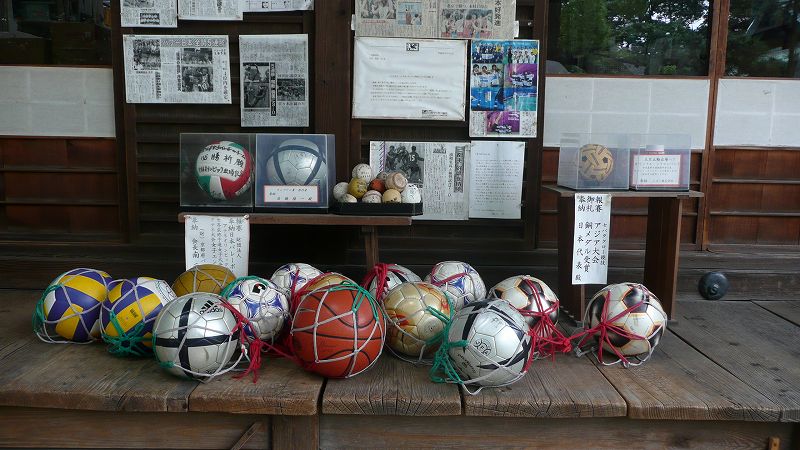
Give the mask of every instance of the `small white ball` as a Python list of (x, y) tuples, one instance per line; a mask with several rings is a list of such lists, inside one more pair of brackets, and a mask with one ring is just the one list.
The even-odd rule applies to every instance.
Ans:
[(375, 190), (371, 190), (366, 192), (362, 198), (362, 203), (382, 203), (382, 194)]
[(378, 173), (375, 178), (385, 182), (387, 178), (388, 174), (387, 172), (383, 171), (382, 171)]
[(401, 198), (403, 203), (421, 203), (421, 192), (419, 188), (416, 184), (408, 184), (405, 189), (401, 193)]
[(371, 167), (367, 164), (362, 163), (355, 166), (352, 171), (352, 178), (359, 178), (369, 182), (373, 179), (373, 175)]
[(348, 193), (347, 193), (342, 196), (340, 202), (345, 203), (357, 203), (358, 200), (352, 195)]
[(348, 189), (349, 185), (347, 182), (339, 182), (334, 186), (333, 191), (333, 197), (338, 201), (342, 201), (343, 196), (348, 193)]
[(399, 172), (393, 172), (388, 175), (386, 181), (386, 187), (390, 189), (394, 189), (401, 193), (406, 187), (408, 182), (406, 177), (403, 173)]

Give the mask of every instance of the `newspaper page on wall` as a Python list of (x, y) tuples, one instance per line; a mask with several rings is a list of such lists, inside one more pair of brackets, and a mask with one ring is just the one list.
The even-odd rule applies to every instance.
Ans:
[(467, 220), (469, 216), (469, 175), (470, 144), (466, 142), (458, 143), (408, 142), (371, 141), (370, 146), (370, 165), (374, 173), (400, 171), (404, 173), (411, 184), (416, 184), (421, 190), (424, 214), (420, 216), (415, 216), (413, 220)]
[(513, 138), (536, 137), (537, 130), (538, 78), (538, 58), (539, 42), (535, 40), (513, 40), (509, 41), (483, 40), (472, 42), (470, 68), (470, 114), (469, 129), (471, 137), (508, 137)]
[(271, 12), (286, 11), (309, 10), (314, 10), (314, 0), (244, 0), (244, 12)]
[(305, 127), (309, 125), (308, 65), (308, 36), (303, 33), (293, 35), (240, 35), (241, 113), (241, 127)]
[(203, 36), (177, 35), (173, 36), (151, 35), (124, 35), (123, 42), (125, 73), (126, 99), (128, 103), (216, 103), (231, 104), (231, 98), (228, 35), (207, 35)]
[(356, 0), (355, 29), (356, 36), (401, 37), (462, 39), (514, 39), (514, 23), (516, 8), (516, 0)]
[(177, 0), (120, 0), (121, 27), (156, 27), (173, 28), (177, 27)]
[(243, 20), (243, 12), (244, 0), (178, 0), (178, 17), (183, 20), (199, 20), (212, 21)]
[(522, 195), (522, 185), (525, 151), (525, 142), (505, 141), (474, 141), (471, 148), (470, 171), (470, 179), (469, 214), (470, 218), (521, 219)]
[(441, 120), (465, 120), (466, 63), (467, 41), (423, 40), (414, 40), (391, 38), (355, 38), (353, 118), (418, 119)]

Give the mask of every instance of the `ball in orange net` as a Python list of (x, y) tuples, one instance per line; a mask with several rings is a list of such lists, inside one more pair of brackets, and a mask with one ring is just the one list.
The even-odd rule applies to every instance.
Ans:
[(385, 323), (383, 315), (376, 302), (366, 290), (353, 283), (344, 283), (315, 290), (302, 297), (293, 318), (291, 334), (291, 347), (305, 369), (330, 378), (347, 378), (357, 375), (372, 366), (381, 354), (385, 339)]
[(215, 294), (219, 294), (227, 285), (237, 278), (230, 270), (225, 267), (213, 264), (202, 264), (193, 267), (181, 274), (175, 281), (172, 286), (173, 290), (178, 297), (191, 293), (200, 292), (206, 292)]

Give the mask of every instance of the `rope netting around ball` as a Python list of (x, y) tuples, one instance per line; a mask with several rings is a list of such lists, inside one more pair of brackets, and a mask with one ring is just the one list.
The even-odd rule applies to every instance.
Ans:
[[(450, 282), (462, 277), (467, 277), (470, 279), (472, 286), (473, 291), (478, 284), (474, 277), (474, 273), (463, 272), (459, 272), (444, 278), (440, 280), (435, 280), (433, 275), (431, 273), (430, 283), (440, 288), (444, 291)], [(483, 298), (474, 298), (473, 301), (478, 301), (483, 300)], [(474, 292), (465, 292), (464, 295), (474, 294)]]
[[(99, 340), (99, 337), (91, 337), (91, 332), (100, 316), (91, 324), (87, 323), (87, 316), (97, 309), (101, 308), (102, 303), (98, 302), (90, 308), (84, 310), (71, 299), (69, 290), (64, 286), (71, 278), (67, 277), (57, 284), (51, 285), (42, 293), (35, 306), (32, 318), (32, 324), (33, 330), (39, 339), (46, 343), (67, 344), (88, 344)], [(68, 305), (67, 310), (72, 311), (72, 314), (62, 317), (57, 320), (48, 320), (45, 314), (45, 302), (49, 294), (54, 293), (59, 289), (63, 289), (63, 294), (67, 301)], [(78, 325), (85, 333), (90, 338), (85, 341), (74, 341), (59, 335), (56, 331), (57, 326), (63, 322), (75, 320), (76, 318), (78, 322)], [(81, 309), (79, 312), (77, 308)]]
[[(204, 281), (211, 281), (218, 286), (219, 290), (221, 291), (231, 283), (225, 284), (225, 282), (230, 278), (227, 272), (222, 280), (219, 279), (214, 275), (207, 271), (199, 265), (190, 269), (192, 272), (192, 291), (196, 290), (200, 283)], [(205, 279), (201, 280), (197, 279), (199, 274), (204, 275)]]
[(377, 263), (369, 270), (363, 279), (361, 284), (364, 289), (369, 290), (369, 286), (372, 281), (375, 280), (375, 287), (376, 291), (374, 296), (376, 300), (382, 299), (383, 294), (387, 292), (388, 277), (389, 273), (393, 273), (403, 275), (402, 271), (385, 263)]
[(557, 327), (551, 317), (554, 313), (558, 314), (560, 302), (557, 298), (551, 302), (549, 306), (545, 308), (545, 303), (539, 293), (534, 281), (528, 278), (522, 279), (528, 286), (533, 295), (536, 308), (536, 311), (525, 309), (517, 309), (523, 316), (534, 318), (534, 323), (530, 330), (530, 334), (532, 338), (533, 359), (543, 359), (547, 358), (554, 359), (556, 353), (568, 353), (572, 349), (570, 339), (563, 334)]
[[(379, 336), (384, 340), (386, 331), (381, 316), (377, 302), (367, 290), (352, 282), (344, 281), (336, 285), (319, 288), (304, 295), (303, 301), (307, 295), (313, 293), (319, 293), (318, 304), (315, 310), (308, 309), (300, 310), (302, 299), (298, 305), (298, 309), (294, 313), (295, 318), (301, 312), (309, 311), (315, 314), (315, 319), (313, 323), (304, 327), (292, 328), (292, 334), (312, 331), (314, 365), (340, 361), (352, 358), (346, 378), (354, 375), (353, 370), (357, 355), (365, 349), (376, 336), (375, 332), (379, 330)], [(351, 319), (353, 335), (353, 347), (351, 352), (334, 358), (321, 358), (318, 346), (318, 330), (321, 325), (347, 318)], [(352, 305), (349, 310), (320, 321), (320, 313), (325, 301), (330, 294), (338, 291), (346, 291), (355, 292)], [(360, 337), (357, 313), (364, 301), (369, 302), (373, 320), (373, 324), (369, 332), (369, 337)], [(302, 367), (308, 370), (313, 364), (309, 362), (305, 362), (296, 357), (295, 361)], [(295, 354), (293, 339), (289, 339), (290, 353)], [(373, 363), (378, 360), (382, 352), (382, 345), (377, 354), (373, 359)], [(359, 341), (364, 341), (360, 346)]]
[[(109, 323), (112, 325), (117, 335), (113, 336), (102, 330), (102, 340), (108, 344), (108, 351), (117, 356), (135, 356), (139, 357), (150, 356), (152, 350), (141, 344), (146, 341), (151, 342), (152, 338), (144, 337), (147, 333), (147, 326), (155, 321), (155, 316), (149, 319), (147, 318), (148, 314), (143, 308), (136, 283), (127, 279), (117, 281), (120, 283), (130, 284), (131, 288), (124, 295), (111, 304), (111, 309), (106, 308), (104, 303), (101, 318), (104, 313), (107, 314)], [(128, 330), (125, 331), (118, 318), (118, 314), (113, 308), (121, 303), (129, 294), (135, 296), (135, 304), (138, 309), (139, 316), (141, 320)], [(120, 292), (124, 292), (123, 288)]]
[[(648, 345), (649, 350), (643, 354), (633, 355), (624, 355), (616, 345), (612, 342), (610, 334), (612, 333), (629, 340), (649, 340), (654, 334), (659, 332), (660, 328), (656, 328), (651, 335), (643, 336), (633, 333), (615, 324), (616, 321), (636, 310), (643, 305), (651, 303), (643, 299), (628, 307), (612, 317), (608, 319), (608, 307), (610, 302), (606, 299), (604, 302), (599, 321), (595, 326), (590, 327), (590, 313), (593, 302), (598, 301), (600, 297), (594, 297), (586, 307), (586, 311), (583, 318), (584, 324), (584, 330), (580, 331), (568, 338), (570, 341), (580, 339), (574, 350), (577, 357), (596, 351), (595, 358), (600, 364), (609, 366), (621, 363), (624, 367), (637, 366), (645, 362), (653, 355), (654, 345)], [(607, 352), (617, 357), (613, 362), (605, 362), (603, 355)], [(661, 312), (664, 324), (667, 318)]]
[[(443, 383), (458, 384), (467, 394), (476, 395), (487, 387), (501, 387), (510, 385), (520, 380), (527, 372), (533, 360), (532, 356), (528, 357), (522, 371), (518, 372), (508, 367), (514, 362), (514, 358), (509, 358), (506, 364), (500, 364), (478, 352), (472, 353), (477, 355), (482, 359), (483, 365), (489, 365), (495, 368), (491, 372), (473, 379), (462, 379), (455, 367), (449, 353), (451, 348), (466, 348), (469, 344), (469, 340), (461, 340), (450, 342), (447, 337), (452, 325), (452, 321), (445, 326), (444, 334), (445, 338), (436, 353), (428, 376), (434, 383)], [(491, 386), (482, 386), (481, 382), (493, 376), (496, 371), (503, 371), (513, 376), (509, 381)], [(520, 340), (514, 354), (524, 350), (524, 341)], [(468, 386), (477, 386), (474, 390)], [(480, 310), (472, 313), (477, 314)]]

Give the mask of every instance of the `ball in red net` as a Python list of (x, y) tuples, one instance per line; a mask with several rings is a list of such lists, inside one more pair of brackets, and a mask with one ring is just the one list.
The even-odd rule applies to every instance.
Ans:
[(291, 335), (291, 344), (295, 354), (307, 370), (332, 378), (346, 378), (359, 374), (375, 363), (381, 354), (385, 339), (385, 324), (383, 314), (370, 294), (356, 284), (346, 284), (324, 287), (313, 291), (304, 296), (299, 303), (293, 319)]

